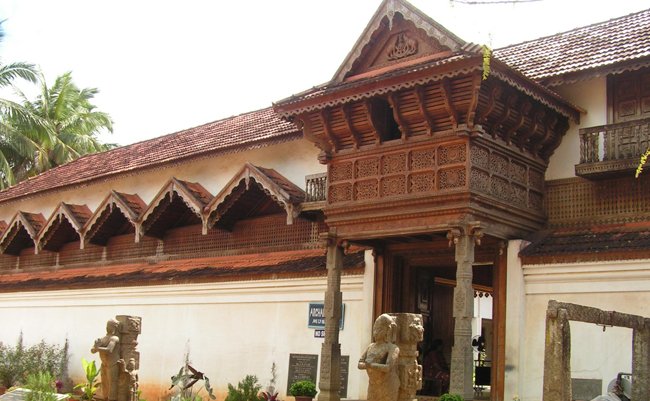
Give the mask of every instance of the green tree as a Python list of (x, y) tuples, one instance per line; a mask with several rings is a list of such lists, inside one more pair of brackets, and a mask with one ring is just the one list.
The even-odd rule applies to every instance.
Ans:
[(33, 145), (31, 154), (27, 157), (23, 157), (24, 151), (13, 162), (14, 177), (20, 180), (73, 160), (83, 155), (108, 150), (115, 145), (101, 143), (96, 136), (103, 130), (112, 131), (112, 120), (108, 114), (97, 110), (91, 101), (98, 92), (96, 88), (79, 89), (72, 80), (71, 72), (58, 76), (53, 85), (49, 86), (42, 74), (39, 74), (39, 93), (33, 101), (22, 92), (17, 90), (22, 109), (27, 114), (7, 116), (11, 126)]
[[(8, 123), (8, 117), (15, 121), (26, 121), (32, 119), (28, 112), (19, 104), (4, 98), (0, 98), (0, 147), (0, 189), (4, 188), (7, 184), (12, 185), (15, 181), (12, 169), (12, 161), (21, 156), (29, 154), (34, 148), (35, 144), (25, 138)], [(16, 62), (7, 64), (0, 63), (0, 89), (11, 87), (16, 80), (21, 79), (31, 82), (37, 82), (37, 75), (34, 65), (23, 62)], [(0, 43), (4, 37), (4, 30), (0, 20)]]

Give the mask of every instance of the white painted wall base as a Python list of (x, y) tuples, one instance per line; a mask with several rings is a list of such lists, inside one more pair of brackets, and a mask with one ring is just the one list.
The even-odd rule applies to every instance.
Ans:
[[(193, 365), (208, 376), (222, 399), (229, 383), (235, 384), (248, 374), (256, 374), (262, 386), (268, 384), (272, 362), (277, 363), (278, 383), (281, 399), (285, 398), (289, 353), (320, 354), (322, 339), (314, 338), (314, 330), (307, 327), (308, 302), (323, 302), (326, 282), (324, 278), (270, 280), (220, 283), (37, 292), (0, 294), (0, 342), (14, 343), (22, 329), (25, 344), (32, 344), (44, 339), (49, 342), (62, 344), (68, 337), (71, 351), (70, 373), (77, 382), (82, 379), (81, 358), (100, 360), (89, 352), (94, 339), (104, 334), (105, 320), (120, 314), (142, 316), (143, 324), (138, 347), (141, 354), (140, 379), (144, 395), (149, 401), (165, 399), (170, 377), (182, 366), (184, 353), (189, 350)], [(341, 334), (342, 354), (350, 356), (348, 397), (355, 399), (366, 397), (367, 377), (356, 369), (356, 364), (370, 337), (374, 269), (372, 254), (367, 251), (365, 275), (344, 276), (342, 280), (343, 301), (346, 305), (345, 326)]]

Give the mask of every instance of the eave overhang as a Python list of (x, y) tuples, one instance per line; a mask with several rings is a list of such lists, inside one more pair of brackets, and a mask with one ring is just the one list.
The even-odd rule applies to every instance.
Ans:
[(223, 189), (205, 208), (204, 213), (207, 217), (207, 224), (204, 228), (204, 232), (216, 225), (227, 215), (232, 207), (238, 203), (243, 196), (252, 189), (252, 185), (256, 185), (267, 196), (287, 213), (287, 224), (291, 224), (300, 212), (302, 203), (306, 196), (305, 192), (290, 181), (272, 169), (263, 168), (248, 163), (236, 174)]
[[(339, 83), (331, 83), (314, 88), (302, 93), (282, 100), (274, 104), (274, 110), (283, 117), (290, 120), (298, 115), (350, 102), (382, 95), (417, 86), (479, 71), (483, 72), (483, 54), (477, 51), (470, 52), (464, 51), (436, 61), (427, 60), (415, 65), (400, 68), (375, 76)], [(579, 124), (581, 114), (585, 111), (565, 100), (561, 96), (530, 79), (493, 57), (490, 61), (490, 75), (491, 75), (523, 92), (573, 121)]]
[(0, 238), (0, 253), (15, 255), (19, 255), (21, 250), (32, 247), (36, 247), (38, 233), (44, 225), (46, 221), (42, 214), (38, 214), (19, 211), (12, 219)]

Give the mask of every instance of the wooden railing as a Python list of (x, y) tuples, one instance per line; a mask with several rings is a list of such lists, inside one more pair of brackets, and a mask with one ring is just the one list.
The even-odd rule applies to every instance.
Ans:
[(622, 171), (627, 171), (635, 168), (642, 153), (650, 147), (650, 118), (580, 129), (580, 164), (576, 166), (576, 174), (582, 176), (605, 174)]
[(306, 202), (310, 202), (325, 201), (327, 196), (327, 173), (320, 173), (318, 174), (308, 175), (305, 177), (306, 183), (306, 190), (307, 196), (305, 200)]
[(580, 150), (581, 154), (580, 163), (592, 163), (601, 161), (622, 160), (633, 158), (639, 158), (642, 153), (650, 146), (650, 118), (639, 120), (580, 129), (580, 133), (581, 145)]

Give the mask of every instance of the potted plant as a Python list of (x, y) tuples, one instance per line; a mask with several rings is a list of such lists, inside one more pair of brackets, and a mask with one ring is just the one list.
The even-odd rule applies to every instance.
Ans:
[(295, 397), (296, 401), (308, 401), (312, 400), (317, 393), (316, 387), (315, 383), (310, 380), (302, 380), (293, 383), (290, 387), (289, 391), (290, 395)]

